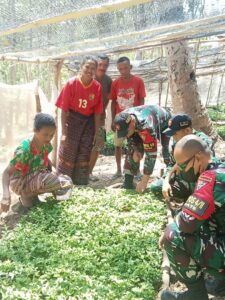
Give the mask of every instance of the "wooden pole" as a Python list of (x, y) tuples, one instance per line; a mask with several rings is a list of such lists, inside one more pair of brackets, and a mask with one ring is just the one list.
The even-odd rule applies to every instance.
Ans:
[(221, 90), (222, 84), (223, 82), (224, 72), (221, 77), (220, 86), (219, 87), (217, 99), (217, 108), (219, 105), (219, 101)]
[(200, 44), (200, 39), (198, 39), (198, 42), (196, 46), (195, 60), (194, 65), (194, 70), (196, 74), (196, 70), (198, 59), (198, 55)]
[(166, 94), (165, 107), (167, 107), (168, 102), (169, 88), (169, 78), (168, 80), (167, 89)]
[[(63, 60), (61, 60), (54, 65), (54, 73), (53, 92), (53, 96), (54, 102), (57, 97), (59, 93), (60, 79), (61, 69), (63, 64)], [(53, 140), (53, 144), (52, 163), (55, 168), (57, 164), (57, 159), (58, 141), (58, 126)], [(56, 108), (55, 113), (55, 119), (57, 125), (58, 123), (58, 112)]]
[(210, 83), (207, 95), (206, 104), (205, 106), (208, 107), (210, 94), (211, 90), (212, 83), (213, 79), (213, 73), (211, 76)]

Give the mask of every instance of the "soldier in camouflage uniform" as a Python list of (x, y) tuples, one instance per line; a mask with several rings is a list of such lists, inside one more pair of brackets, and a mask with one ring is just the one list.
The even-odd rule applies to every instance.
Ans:
[(223, 287), (225, 284), (225, 205), (225, 164), (210, 163), (210, 150), (205, 142), (194, 135), (189, 135), (182, 138), (176, 145), (174, 153), (176, 164), (182, 171), (192, 173), (198, 176), (198, 180), (193, 194), (189, 197), (176, 217), (174, 223), (168, 225), (160, 240), (160, 245), (165, 248), (172, 267), (176, 274), (178, 280), (186, 284), (188, 290), (179, 294), (168, 290), (164, 290), (161, 295), (161, 300), (208, 300), (208, 297), (202, 272), (206, 272), (223, 279)]
[(160, 194), (163, 192), (164, 198), (170, 198), (170, 196), (184, 200), (191, 195), (194, 189), (196, 182), (196, 178), (184, 173), (179, 170), (179, 176), (173, 168), (175, 164), (174, 155), (174, 148), (177, 142), (183, 137), (189, 134), (193, 134), (199, 137), (206, 142), (209, 148), (213, 151), (213, 143), (211, 138), (201, 131), (197, 131), (192, 128), (192, 120), (187, 114), (181, 113), (177, 113), (171, 118), (168, 123), (168, 128), (163, 132), (169, 137), (171, 137), (169, 145), (170, 157), (170, 162), (165, 175), (164, 178), (161, 178), (152, 182), (150, 186), (150, 190), (155, 193)]
[(134, 188), (133, 183), (133, 179), (139, 169), (139, 162), (145, 153), (144, 171), (144, 175), (136, 188), (136, 192), (142, 192), (146, 189), (149, 178), (153, 171), (157, 155), (157, 139), (162, 143), (162, 151), (164, 160), (167, 166), (169, 163), (169, 148), (168, 150), (169, 138), (162, 132), (167, 128), (168, 120), (172, 117), (169, 111), (156, 105), (144, 105), (142, 106), (134, 107), (127, 109), (116, 116), (114, 122), (118, 137), (128, 137), (128, 152), (126, 156), (124, 169), (125, 175), (124, 187), (128, 189)]

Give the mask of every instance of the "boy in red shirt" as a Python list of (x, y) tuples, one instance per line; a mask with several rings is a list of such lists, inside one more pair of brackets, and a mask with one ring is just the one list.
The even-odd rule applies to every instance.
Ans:
[[(136, 76), (131, 74), (132, 66), (128, 57), (120, 57), (117, 62), (117, 68), (120, 74), (120, 77), (114, 81), (113, 81), (110, 93), (110, 98), (112, 101), (111, 105), (112, 121), (112, 130), (115, 131), (113, 123), (115, 116), (122, 111), (129, 108), (136, 106), (144, 105), (144, 99), (146, 95), (144, 83), (142, 79)], [(117, 171), (112, 178), (117, 178), (122, 176), (121, 166), (121, 162), (122, 150), (123, 142), (125, 138), (118, 138), (116, 131), (114, 135), (115, 154), (117, 166)]]

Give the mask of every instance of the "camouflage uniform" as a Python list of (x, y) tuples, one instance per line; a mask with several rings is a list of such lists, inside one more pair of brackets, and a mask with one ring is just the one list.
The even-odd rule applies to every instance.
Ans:
[[(196, 183), (193, 179), (193, 181), (189, 180), (185, 180), (185, 175), (183, 175), (183, 172), (180, 172), (180, 175), (175, 175), (171, 177), (170, 183), (172, 188), (172, 192), (174, 197), (182, 199), (186, 199), (193, 193)], [(166, 171), (166, 173), (163, 178), (161, 178), (152, 182), (150, 186), (150, 190), (154, 193), (161, 194), (162, 192), (162, 187), (164, 178), (166, 177), (168, 173), (171, 169), (176, 163), (175, 159), (174, 158), (174, 149), (176, 144), (175, 140), (171, 137), (169, 144), (170, 161)], [(213, 142), (211, 138), (204, 133), (200, 131), (193, 130), (193, 134), (197, 136), (207, 143), (208, 147), (212, 150), (213, 154)], [(213, 160), (214, 161), (215, 157)]]
[(218, 277), (225, 279), (225, 199), (224, 195), (225, 191), (225, 164), (215, 165), (217, 164), (209, 164), (208, 170), (202, 173), (198, 180), (193, 194), (189, 197), (176, 217), (175, 222), (167, 226), (164, 235), (164, 245), (171, 265), (179, 280), (187, 284), (191, 284), (197, 281), (201, 276), (204, 271)]
[(128, 140), (128, 151), (126, 156), (124, 170), (125, 174), (135, 175), (139, 169), (139, 164), (133, 160), (133, 154), (135, 150), (145, 155), (144, 168), (144, 174), (148, 175), (152, 174), (154, 167), (157, 155), (157, 139), (161, 142), (162, 146), (162, 151), (164, 160), (167, 165), (169, 164), (169, 139), (166, 135), (162, 133), (167, 127), (168, 121), (171, 117), (171, 115), (169, 111), (158, 106), (148, 105), (142, 105), (144, 106), (133, 107), (126, 110), (124, 112), (134, 116), (136, 120), (136, 128), (135, 132)]

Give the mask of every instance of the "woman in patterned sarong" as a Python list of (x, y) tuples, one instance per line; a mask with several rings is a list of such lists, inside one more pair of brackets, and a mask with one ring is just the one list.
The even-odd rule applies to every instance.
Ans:
[(92, 56), (86, 56), (81, 65), (79, 76), (71, 78), (66, 84), (59, 96), (56, 102), (56, 106), (62, 110), (61, 117), (62, 133), (59, 151), (59, 156), (57, 170), (60, 173), (70, 176), (75, 184), (79, 184), (83, 185), (88, 184), (89, 174), (89, 167), (90, 155), (92, 150), (95, 133), (100, 129), (100, 117), (103, 109), (102, 104), (102, 91), (101, 84), (94, 79), (97, 66), (97, 62)]
[(18, 147), (17, 147), (13, 158), (3, 173), (2, 181), (3, 187), (3, 197), (1, 203), (1, 210), (7, 212), (11, 203), (10, 189), (15, 193), (20, 196), (20, 201), (23, 206), (27, 207), (31, 207), (39, 194), (42, 194), (52, 192), (57, 199), (60, 200), (65, 196), (64, 200), (70, 196), (71, 189), (73, 185), (70, 177), (63, 175), (56, 175), (51, 170), (51, 163), (48, 157), (49, 154), (52, 150), (52, 146), (50, 142), (54, 135), (56, 129), (56, 125), (53, 117), (47, 114), (39, 113), (35, 116), (34, 125), (34, 133), (33, 137), (28, 138), (22, 141)]

